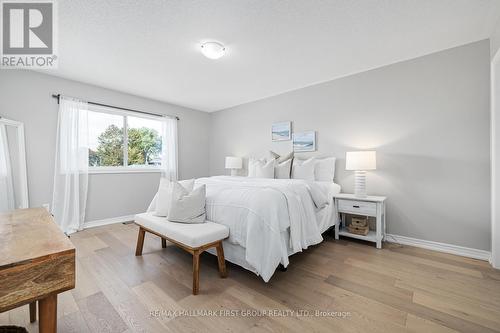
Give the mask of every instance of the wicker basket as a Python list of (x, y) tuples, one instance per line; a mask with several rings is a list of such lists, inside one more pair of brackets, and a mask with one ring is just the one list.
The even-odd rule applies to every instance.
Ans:
[(364, 227), (368, 226), (368, 218), (352, 217), (351, 221), (351, 225), (357, 227)]
[(347, 229), (350, 233), (355, 234), (362, 235), (366, 236), (367, 235), (369, 231), (369, 227), (368, 225), (362, 226), (349, 225), (348, 227), (347, 225)]

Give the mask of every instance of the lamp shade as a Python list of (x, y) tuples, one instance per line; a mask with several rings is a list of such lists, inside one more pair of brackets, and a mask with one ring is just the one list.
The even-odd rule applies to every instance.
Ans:
[(376, 170), (376, 151), (356, 151), (354, 152), (346, 152), (346, 170), (362, 171), (369, 170)]
[(231, 157), (231, 156), (225, 158), (225, 168), (228, 169), (241, 169), (242, 167), (242, 158), (238, 157)]

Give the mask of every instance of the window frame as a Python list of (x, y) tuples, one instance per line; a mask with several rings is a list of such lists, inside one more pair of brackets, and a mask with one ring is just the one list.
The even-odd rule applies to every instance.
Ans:
[[(88, 166), (88, 173), (90, 174), (137, 173), (161, 173), (163, 170), (161, 165), (157, 166), (135, 165), (128, 165), (128, 116), (149, 119), (160, 121), (164, 120), (164, 116), (147, 115), (135, 112), (122, 110), (114, 108), (89, 104), (88, 111), (95, 112), (118, 115), (123, 117), (123, 127), (124, 133), (123, 137), (124, 141), (123, 150), (123, 157), (124, 165), (120, 166)], [(159, 133), (162, 138), (162, 146), (163, 144), (163, 133)]]

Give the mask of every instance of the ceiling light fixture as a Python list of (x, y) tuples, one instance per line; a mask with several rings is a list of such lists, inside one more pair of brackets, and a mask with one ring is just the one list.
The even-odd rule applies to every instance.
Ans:
[(225, 46), (217, 42), (211, 42), (207, 42), (202, 44), (201, 47), (201, 51), (204, 56), (210, 59), (218, 59), (222, 57), (225, 53)]

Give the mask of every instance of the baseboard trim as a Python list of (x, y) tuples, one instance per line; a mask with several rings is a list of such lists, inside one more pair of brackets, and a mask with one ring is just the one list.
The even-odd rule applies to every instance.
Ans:
[(85, 222), (82, 229), (86, 229), (101, 226), (113, 224), (118, 223), (122, 223), (127, 222), (134, 221), (134, 215), (125, 215), (127, 216), (123, 216), (117, 217), (104, 219)]
[[(483, 250), (476, 249), (449, 244), (425, 240), (403, 236), (392, 234), (387, 234), (384, 240), (391, 243), (395, 243), (403, 245), (407, 245), (456, 255), (487, 261), (491, 263), (491, 252)], [(85, 222), (83, 226), (84, 229), (107, 225), (134, 221), (134, 215), (128, 215), (117, 217), (104, 219)]]
[(487, 261), (491, 261), (491, 252), (488, 251), (470, 248), (449, 244), (413, 238), (391, 234), (386, 234), (385, 241), (393, 243), (418, 247), (461, 256), (476, 259)]

